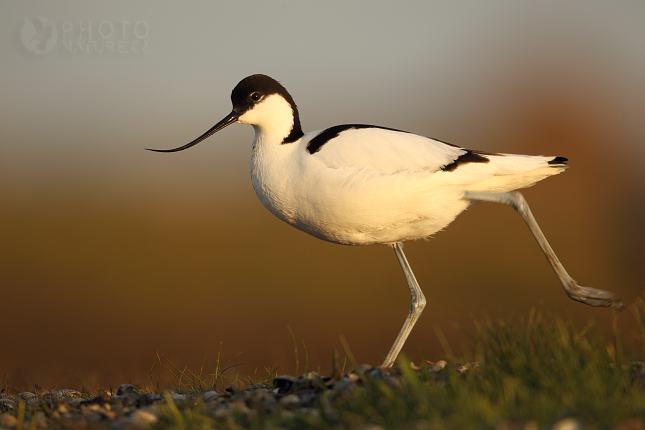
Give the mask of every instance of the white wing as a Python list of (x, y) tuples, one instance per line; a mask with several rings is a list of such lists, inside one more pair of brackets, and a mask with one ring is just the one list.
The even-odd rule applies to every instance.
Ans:
[[(368, 128), (351, 128), (343, 130), (334, 137), (327, 140), (311, 155), (330, 168), (352, 168), (357, 170), (370, 169), (376, 173), (389, 174), (404, 171), (424, 171), (430, 173), (438, 171), (443, 167), (448, 165), (467, 152), (466, 150), (429, 138), (405, 132), (375, 127)], [(307, 144), (327, 130), (323, 130), (310, 133), (311, 138), (306, 139)]]
[(433, 139), (401, 131), (371, 126), (355, 125), (346, 125), (309, 133), (303, 140), (310, 154), (329, 168), (369, 172), (373, 174), (396, 174), (400, 173), (430, 175), (438, 182), (446, 184), (461, 185), (470, 190), (493, 191), (501, 192), (526, 187), (549, 176), (559, 173), (564, 170), (566, 159), (549, 156), (536, 156), (505, 154), (494, 154), (468, 150)]

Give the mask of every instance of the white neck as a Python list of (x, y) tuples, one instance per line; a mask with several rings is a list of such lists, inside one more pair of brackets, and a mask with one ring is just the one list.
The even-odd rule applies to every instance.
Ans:
[(294, 114), (291, 106), (281, 95), (273, 94), (268, 96), (250, 110), (240, 116), (237, 122), (244, 124), (249, 124), (253, 126), (256, 132), (255, 145), (274, 144), (280, 144), (290, 133), (294, 125)]

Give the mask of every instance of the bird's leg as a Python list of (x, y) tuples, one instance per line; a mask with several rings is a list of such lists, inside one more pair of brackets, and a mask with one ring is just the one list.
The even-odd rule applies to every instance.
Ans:
[(463, 197), (468, 200), (501, 203), (512, 206), (520, 215), (525, 221), (546, 257), (559, 279), (566, 293), (572, 299), (593, 306), (613, 306), (619, 310), (622, 306), (620, 299), (614, 294), (608, 291), (581, 286), (573, 279), (569, 275), (560, 262), (545, 237), (532, 214), (526, 201), (520, 192), (497, 193), (475, 192), (466, 192)]
[(402, 269), (409, 287), (411, 295), (411, 303), (408, 315), (394, 343), (384, 361), (381, 367), (392, 367), (409, 334), (422, 312), (426, 304), (426, 300), (418, 284), (407, 260), (404, 254), (400, 243), (395, 243), (393, 247)]

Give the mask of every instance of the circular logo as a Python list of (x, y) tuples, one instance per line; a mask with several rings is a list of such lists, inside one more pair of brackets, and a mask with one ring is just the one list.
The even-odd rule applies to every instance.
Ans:
[(56, 44), (57, 40), (57, 30), (53, 22), (47, 18), (39, 16), (35, 18), (25, 18), (21, 28), (21, 40), (26, 49), (35, 54), (40, 55), (46, 54), (52, 50)]

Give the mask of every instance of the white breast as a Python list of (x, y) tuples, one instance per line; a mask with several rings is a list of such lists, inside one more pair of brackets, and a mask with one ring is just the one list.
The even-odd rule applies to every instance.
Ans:
[[(398, 165), (388, 164), (388, 158), (377, 156), (381, 152), (376, 150), (371, 158), (365, 156), (365, 141), (359, 143), (353, 152), (360, 163), (352, 161), (351, 154), (334, 158), (333, 153), (340, 154), (340, 145), (335, 153), (330, 141), (319, 153), (311, 155), (306, 149), (307, 144), (318, 132), (307, 134), (297, 143), (283, 145), (267, 144), (257, 134), (251, 164), (252, 182), (257, 195), (264, 206), (280, 219), (316, 237), (336, 243), (358, 245), (395, 242), (425, 237), (443, 228), (468, 206), (467, 202), (460, 200), (461, 188), (457, 186), (433, 186), (433, 173), (441, 166), (451, 161), (444, 153), (424, 160), (419, 157), (415, 159), (416, 169), (402, 167), (411, 161), (410, 153), (400, 153), (397, 160), (392, 141), (385, 142)], [(409, 135), (420, 140), (425, 138)]]

